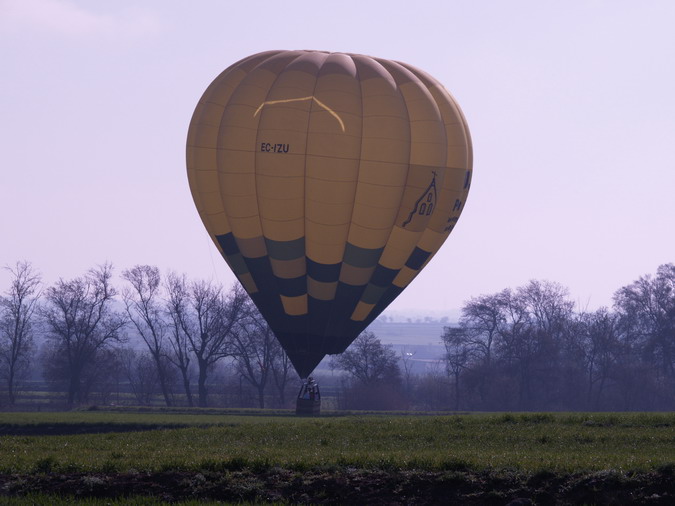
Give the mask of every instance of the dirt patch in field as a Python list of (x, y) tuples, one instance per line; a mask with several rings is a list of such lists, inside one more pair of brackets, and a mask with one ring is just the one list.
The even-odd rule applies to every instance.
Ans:
[(327, 470), (300, 471), (276, 468), (256, 471), (249, 469), (213, 472), (103, 473), (48, 473), (0, 475), (0, 496), (22, 496), (32, 492), (79, 498), (91, 497), (110, 498), (149, 496), (168, 502), (192, 499), (206, 499), (233, 502), (246, 501), (259, 503), (282, 502), (301, 504), (441, 504), (458, 503), (471, 505), (582, 504), (675, 504), (675, 480), (672, 467), (651, 473), (628, 474), (609, 472), (586, 474), (560, 474), (543, 472), (532, 475), (505, 471), (500, 472), (395, 470), (342, 468)]
[(0, 436), (38, 436), (92, 434), (116, 432), (126, 432), (181, 428), (189, 426), (184, 424), (164, 424), (160, 425), (133, 423), (51, 423), (29, 424), (0, 424)]

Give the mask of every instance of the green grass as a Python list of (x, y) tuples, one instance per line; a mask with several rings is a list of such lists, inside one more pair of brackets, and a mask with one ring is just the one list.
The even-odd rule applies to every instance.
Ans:
[[(47, 436), (19, 435), (0, 436), (0, 473), (16, 473), (62, 471), (128, 471), (268, 469), (276, 466), (300, 470), (315, 468), (357, 467), (391, 469), (466, 470), (505, 469), (535, 473), (539, 471), (578, 472), (609, 470), (624, 472), (675, 468), (675, 414), (477, 414), (454, 416), (397, 416), (379, 415), (320, 418), (297, 418), (289, 416), (238, 416), (206, 411), (194, 414), (176, 412), (140, 413), (83, 411), (63, 413), (0, 413), (0, 428), (34, 424), (37, 429), (57, 424), (71, 425), (74, 430), (94, 424), (106, 424), (104, 433)], [(122, 432), (127, 424), (179, 428)]]

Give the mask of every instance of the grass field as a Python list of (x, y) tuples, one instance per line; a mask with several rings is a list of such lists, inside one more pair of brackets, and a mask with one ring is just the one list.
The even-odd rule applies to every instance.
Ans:
[(0, 473), (28, 472), (46, 468), (93, 471), (114, 469), (120, 471), (136, 470), (197, 469), (247, 465), (298, 468), (344, 465), (348, 466), (437, 470), (459, 468), (506, 468), (530, 471), (546, 470), (570, 472), (607, 470), (630, 471), (647, 471), (675, 464), (675, 414), (481, 414), (446, 416), (394, 416), (380, 415), (321, 418), (298, 418), (286, 416), (242, 416), (218, 414), (83, 412), (61, 413), (0, 413)]
[(245, 470), (253, 474), (283, 469), (293, 473), (342, 473), (349, 469), (398, 473), (409, 471), (441, 473), (518, 473), (524, 476), (617, 473), (624, 475), (654, 473), (670, 477), (675, 469), (675, 413), (580, 414), (472, 414), (437, 416), (371, 414), (314, 418), (298, 418), (286, 415), (248, 416), (209, 411), (194, 413), (168, 412), (141, 413), (94, 411), (60, 413), (0, 413), (0, 474), (25, 476), (61, 473), (231, 473)]

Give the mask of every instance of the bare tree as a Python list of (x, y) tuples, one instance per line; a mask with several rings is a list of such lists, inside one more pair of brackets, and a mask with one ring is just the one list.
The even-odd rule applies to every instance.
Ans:
[(548, 281), (532, 280), (526, 285), (518, 289), (517, 294), (528, 309), (532, 321), (540, 331), (548, 336), (552, 340), (558, 340), (562, 338), (568, 324), (571, 320), (571, 315), (573, 311), (574, 303), (568, 299), (568, 289), (557, 283)]
[(370, 385), (384, 381), (400, 382), (400, 370), (398, 364), (398, 358), (391, 346), (383, 345), (373, 332), (365, 331), (359, 335), (345, 352), (332, 358), (331, 366), (345, 371), (352, 377), (364, 385)]
[(474, 353), (486, 367), (491, 367), (494, 343), (498, 335), (499, 329), (503, 326), (505, 318), (504, 311), (505, 292), (495, 294), (475, 297), (466, 302), (462, 308), (462, 316), (460, 320), (460, 325), (464, 330), (467, 341), (474, 349)]
[(111, 309), (111, 304), (116, 294), (115, 288), (111, 285), (112, 266), (108, 264), (89, 270), (85, 276), (68, 281), (62, 279), (46, 290), (43, 314), (47, 329), (47, 336), (51, 343), (54, 354), (51, 359), (58, 361), (60, 365), (54, 364), (54, 371), (61, 371), (68, 383), (68, 404), (81, 403), (85, 398), (86, 389), (83, 383), (85, 369), (96, 363), (97, 354), (105, 351), (107, 347), (124, 339), (120, 332), (126, 323), (123, 317)]
[(533, 349), (534, 361), (530, 363), (531, 380), (528, 386), (536, 386), (529, 393), (533, 395), (536, 401), (549, 409), (560, 404), (564, 386), (565, 372), (563, 368), (565, 356), (569, 351), (571, 325), (574, 320), (573, 313), (574, 303), (568, 299), (568, 290), (558, 283), (547, 281), (533, 280), (516, 291), (517, 296), (521, 299), (529, 314), (530, 330), (533, 340)]
[(0, 361), (4, 366), (0, 371), (6, 382), (10, 405), (16, 402), (16, 381), (28, 367), (30, 356), (34, 348), (34, 337), (33, 330), (40, 292), (41, 279), (28, 262), (18, 262), (13, 268), (5, 267), (12, 275), (10, 287), (0, 299)]
[(616, 357), (620, 347), (617, 320), (617, 315), (612, 313), (606, 308), (601, 308), (592, 313), (585, 313), (579, 316), (580, 324), (577, 331), (581, 334), (587, 380), (587, 403), (594, 410), (600, 409), (600, 404), (606, 385), (612, 374), (616, 361)]
[(477, 373), (478, 382), (477, 387), (481, 403), (488, 403), (494, 380), (493, 376), (495, 372), (493, 362), (496, 344), (500, 336), (500, 330), (504, 330), (506, 321), (505, 304), (508, 297), (508, 291), (503, 291), (495, 294), (485, 295), (471, 298), (462, 308), (462, 315), (459, 321), (459, 325), (462, 330), (462, 336), (472, 361), (472, 367)]
[(235, 285), (232, 290), (231, 299), (239, 300), (243, 299), (242, 316), (239, 323), (232, 333), (230, 347), (231, 352), (238, 375), (249, 383), (256, 391), (258, 395), (258, 406), (263, 408), (266, 388), (272, 380), (278, 392), (280, 406), (286, 406), (286, 392), (293, 369), (291, 362), (267, 323), (241, 286)]
[(614, 295), (615, 306), (620, 315), (620, 322), (624, 330), (630, 334), (629, 338), (636, 340), (646, 352), (652, 356), (663, 374), (672, 378), (675, 374), (675, 264), (666, 264), (660, 266), (655, 277), (649, 275), (643, 276), (633, 283), (618, 290)]
[[(633, 283), (618, 290), (614, 296), (614, 305), (619, 317), (619, 327), (625, 347), (629, 353), (621, 357), (621, 363), (632, 366), (618, 379), (623, 388), (626, 405), (633, 402), (630, 397), (637, 400), (638, 392), (643, 390), (652, 381), (654, 385), (652, 389), (659, 399), (658, 405), (672, 410), (675, 387), (675, 264), (665, 264), (658, 267), (656, 276), (649, 275), (643, 276)], [(626, 380), (632, 375), (636, 378), (632, 383), (639, 383), (639, 390)]]
[(285, 407), (287, 403), (286, 394), (294, 369), (292, 364), (288, 356), (276, 338), (271, 341), (271, 357), (272, 355), (271, 368), (272, 376), (279, 395), (279, 402), (281, 407)]
[(102, 349), (97, 354), (93, 363), (89, 364), (85, 369), (82, 378), (83, 390), (82, 388), (83, 398), (91, 401), (92, 398), (102, 404), (110, 404), (113, 400), (113, 395), (116, 394), (116, 398), (119, 403), (119, 393), (120, 382), (124, 377), (124, 371), (119, 347), (115, 345), (111, 345)]
[(209, 369), (222, 359), (231, 354), (230, 343), (232, 334), (243, 315), (242, 309), (246, 300), (244, 292), (232, 291), (226, 298), (222, 293), (222, 288), (205, 281), (193, 282), (186, 286), (184, 278), (173, 277), (173, 299), (169, 306), (174, 313), (172, 317), (178, 324), (189, 344), (190, 350), (196, 358), (198, 369), (198, 385), (199, 405), (203, 407), (207, 406), (207, 389), (206, 384)]
[(451, 376), (454, 382), (454, 393), (455, 403), (454, 407), (455, 411), (460, 410), (460, 377), (462, 373), (468, 366), (471, 356), (471, 350), (466, 330), (461, 327), (445, 327), (442, 337), (446, 352), (445, 357), (446, 365), (449, 376)]
[(132, 392), (137, 402), (141, 405), (150, 405), (153, 396), (156, 392), (159, 385), (159, 377), (157, 368), (153, 357), (150, 352), (140, 353), (130, 348), (125, 348), (118, 351), (125, 377), (128, 381)]
[(442, 362), (432, 362), (428, 363), (424, 374), (420, 375), (416, 383), (415, 394), (415, 406), (424, 410), (446, 410), (450, 404), (451, 400), (450, 390), (448, 380), (447, 371), (444, 371)]
[(146, 345), (152, 361), (156, 369), (158, 382), (166, 405), (171, 407), (172, 403), (168, 381), (170, 374), (170, 363), (167, 358), (165, 348), (169, 329), (166, 321), (161, 298), (161, 277), (158, 267), (146, 265), (137, 265), (131, 269), (124, 271), (122, 276), (131, 286), (123, 291), (123, 297), (127, 313), (131, 322)]
[(172, 364), (177, 367), (180, 372), (187, 402), (190, 407), (194, 406), (194, 402), (192, 394), (190, 372), (191, 354), (190, 343), (182, 327), (182, 315), (188, 311), (188, 297), (187, 288), (188, 284), (185, 276), (180, 276), (172, 273), (167, 277), (166, 288), (167, 292), (166, 311), (170, 318), (169, 327), (169, 340), (171, 352), (166, 356)]
[(403, 394), (401, 376), (397, 355), (390, 345), (383, 345), (373, 332), (365, 331), (359, 335), (345, 352), (331, 359), (331, 367), (341, 369), (348, 374), (343, 381), (344, 396), (340, 400), (340, 404), (346, 409), (378, 409), (382, 410), (403, 409), (407, 408), (407, 400)]
[(242, 287), (235, 285), (230, 295), (230, 299), (243, 299), (244, 303), (241, 309), (242, 316), (236, 328), (231, 334), (231, 340), (230, 349), (236, 365), (237, 371), (256, 391), (258, 396), (258, 404), (260, 408), (264, 408), (264, 395), (266, 386), (272, 370), (276, 338), (268, 325), (248, 297)]

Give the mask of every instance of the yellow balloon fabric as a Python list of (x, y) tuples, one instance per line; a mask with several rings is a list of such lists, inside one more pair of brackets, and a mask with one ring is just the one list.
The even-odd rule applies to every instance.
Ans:
[(467, 124), (456, 102), (436, 79), (408, 64), (356, 54), (280, 50), (260, 53), (239, 61), (222, 72), (205, 91), (192, 117), (187, 140), (187, 166), (189, 183), (199, 214), (221, 254), (265, 317), (302, 379), (308, 376), (325, 355), (340, 353), (373, 321), (416, 276), (445, 241), (455, 225), (464, 206), (472, 175), (472, 148)]

